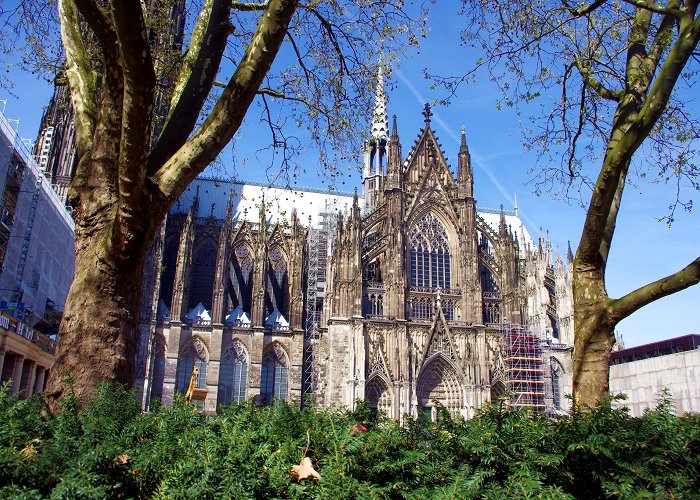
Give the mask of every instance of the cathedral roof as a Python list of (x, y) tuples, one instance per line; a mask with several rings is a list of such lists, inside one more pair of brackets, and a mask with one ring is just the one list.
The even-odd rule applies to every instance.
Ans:
[(199, 187), (199, 217), (206, 217), (212, 215), (218, 219), (225, 219), (229, 195), (233, 192), (232, 205), (232, 216), (234, 220), (245, 220), (253, 222), (259, 222), (260, 207), (264, 199), (267, 224), (290, 222), (294, 209), (301, 224), (308, 225), (310, 217), (312, 226), (318, 226), (321, 221), (320, 213), (327, 212), (334, 214), (351, 212), (353, 201), (353, 195), (349, 193), (328, 192), (307, 188), (296, 189), (250, 182), (234, 182), (218, 179), (199, 177), (191, 184), (173, 207), (171, 211), (182, 212), (189, 210)]
[[(533, 250), (535, 247), (535, 243), (520, 217), (514, 213), (510, 212), (504, 212), (506, 227), (509, 227), (515, 237), (517, 235), (521, 255), (523, 255), (528, 246)], [(477, 214), (497, 233), (499, 229), (500, 219), (500, 210), (477, 208)]]
[[(269, 224), (290, 222), (292, 213), (295, 209), (301, 225), (308, 225), (310, 215), (312, 227), (320, 226), (322, 212), (350, 214), (353, 203), (353, 195), (349, 193), (332, 193), (306, 188), (294, 189), (249, 182), (234, 182), (217, 179), (200, 177), (190, 185), (172, 210), (184, 212), (189, 210), (199, 188), (199, 217), (206, 217), (212, 215), (218, 219), (225, 219), (229, 193), (234, 192), (232, 214), (234, 220), (246, 220), (252, 222), (259, 222), (260, 205), (264, 197), (266, 209), (266, 217)], [(520, 217), (516, 213), (504, 211), (506, 225), (518, 238), (521, 252), (525, 251), (528, 245), (535, 249), (535, 243)], [(496, 233), (499, 229), (500, 211), (477, 207), (477, 213)]]

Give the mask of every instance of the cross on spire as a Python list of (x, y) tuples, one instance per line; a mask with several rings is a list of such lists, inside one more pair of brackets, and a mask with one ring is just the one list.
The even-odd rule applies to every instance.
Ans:
[(423, 114), (425, 119), (425, 123), (428, 124), (430, 123), (430, 118), (432, 115), (431, 109), (429, 104), (425, 103)]

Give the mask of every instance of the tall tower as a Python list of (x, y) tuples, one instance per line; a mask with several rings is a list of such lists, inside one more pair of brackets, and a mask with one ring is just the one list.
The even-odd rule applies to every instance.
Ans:
[(382, 183), (386, 168), (387, 150), (387, 145), (389, 129), (386, 108), (386, 96), (384, 91), (383, 70), (381, 63), (378, 70), (374, 110), (370, 136), (365, 142), (363, 148), (364, 157), (363, 170), (363, 194), (366, 208), (369, 213), (381, 203)]

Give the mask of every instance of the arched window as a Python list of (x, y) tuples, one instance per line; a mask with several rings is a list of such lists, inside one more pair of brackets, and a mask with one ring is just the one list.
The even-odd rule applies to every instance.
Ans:
[(550, 367), (552, 391), (553, 401), (553, 405), (555, 410), (561, 410), (562, 408), (561, 401), (562, 403), (561, 387), (560, 378), (564, 373), (563, 367), (558, 360), (553, 357), (550, 360)]
[(179, 239), (177, 233), (170, 233), (165, 239), (163, 247), (162, 268), (160, 282), (160, 297), (169, 309), (171, 306), (172, 296), (175, 277), (175, 273), (177, 264), (177, 257), (179, 246)]
[(431, 213), (426, 213), (413, 227), (410, 234), (411, 286), (449, 289), (451, 285), (450, 274), (450, 258), (447, 234), (444, 227), (437, 217)]
[(191, 270), (191, 285), (189, 295), (189, 309), (194, 308), (197, 304), (202, 303), (206, 309), (210, 311), (212, 306), (212, 297), (215, 273), (217, 254), (217, 247), (214, 240), (208, 238), (198, 244), (194, 252)]
[(162, 339), (156, 339), (154, 348), (151, 369), (151, 390), (150, 397), (152, 402), (155, 399), (162, 399), (163, 386), (164, 380), (165, 358), (165, 351)]
[(268, 260), (267, 285), (265, 298), (266, 312), (266, 316), (270, 315), (276, 309), (286, 318), (288, 318), (288, 281), (287, 264), (283, 253), (279, 246), (275, 246), (270, 250)]
[(246, 393), (248, 369), (248, 357), (244, 347), (238, 340), (234, 340), (230, 347), (225, 352), (221, 361), (218, 394), (218, 404), (223, 405), (227, 405), (233, 402), (240, 403), (245, 401)]
[(261, 394), (264, 404), (270, 405), (274, 399), (287, 400), (287, 364), (283, 349), (277, 344), (273, 344), (266, 352), (263, 358), (262, 364), (261, 383)]
[(196, 381), (196, 388), (204, 388), (206, 384), (207, 361), (206, 348), (199, 339), (195, 339), (181, 352), (178, 361), (176, 381), (176, 387), (177, 391), (183, 394), (187, 391), (194, 366), (197, 366), (198, 370)]
[(241, 243), (234, 248), (231, 259), (228, 265), (227, 290), (227, 297), (226, 312), (232, 311), (240, 306), (244, 312), (250, 313), (251, 309), (252, 297), (253, 260), (249, 247), (245, 244)]

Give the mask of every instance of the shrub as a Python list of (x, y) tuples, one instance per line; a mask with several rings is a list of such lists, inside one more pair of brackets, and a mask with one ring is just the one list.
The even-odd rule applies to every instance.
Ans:
[[(668, 399), (662, 399), (657, 408), (636, 419), (609, 403), (586, 411), (576, 408), (570, 416), (551, 419), (500, 404), (483, 407), (471, 421), (452, 417), (442, 408), (437, 423), (407, 417), (403, 424), (379, 417), (361, 403), (353, 413), (340, 408), (296, 408), (279, 401), (267, 408), (250, 403), (222, 408), (219, 415), (201, 415), (179, 397), (171, 407), (159, 407), (149, 414), (141, 413), (133, 393), (121, 386), (100, 386), (89, 406), (83, 409), (69, 394), (59, 415), (51, 415), (38, 396), (18, 401), (8, 395), (7, 388), (0, 390), (0, 468), (0, 498), (256, 498), (260, 497), (365, 498), (479, 498), (539, 497), (543, 498), (694, 497), (700, 489), (700, 417), (675, 418)], [(323, 478), (295, 483), (288, 472), (306, 455)]]

